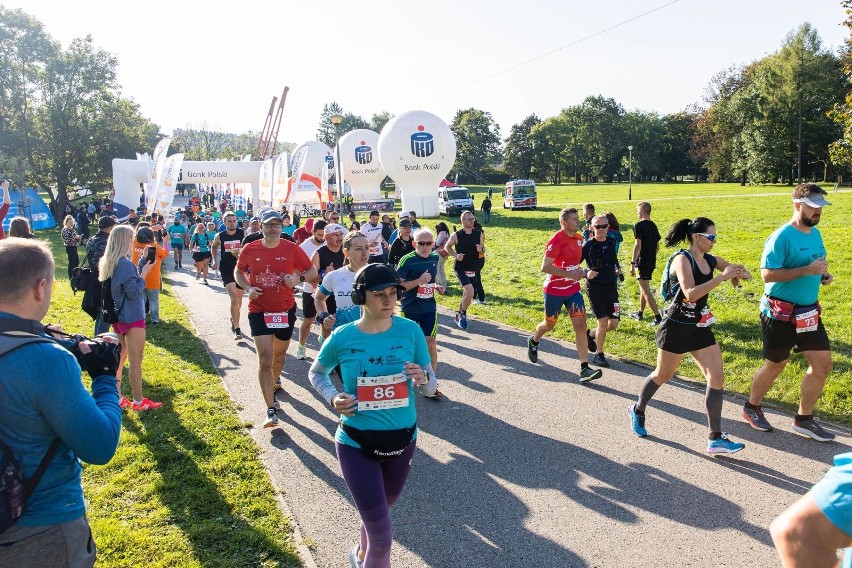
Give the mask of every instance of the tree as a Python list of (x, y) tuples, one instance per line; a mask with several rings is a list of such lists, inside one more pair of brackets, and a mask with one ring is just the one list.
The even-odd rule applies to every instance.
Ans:
[(464, 175), (481, 176), (486, 167), (495, 165), (500, 160), (500, 140), (499, 127), (489, 112), (471, 108), (457, 111), (450, 128), (455, 137), (457, 146), (456, 169)]
[(336, 115), (343, 115), (343, 108), (337, 103), (333, 101), (329, 104), (325, 104), (321, 113), (320, 122), (317, 133), (317, 140), (325, 144), (330, 147), (334, 146), (335, 142), (335, 127), (331, 120), (331, 116)]
[(386, 111), (383, 111), (379, 113), (373, 114), (370, 120), (369, 128), (376, 132), (380, 132), (384, 127), (393, 117), (393, 115)]
[(663, 131), (659, 159), (660, 176), (664, 179), (674, 179), (679, 176), (691, 174), (697, 177), (700, 173), (700, 164), (690, 157), (690, 149), (697, 130), (697, 125), (700, 118), (700, 113), (694, 110), (686, 110), (663, 116), (662, 121)]
[(516, 124), (511, 127), (511, 132), (505, 143), (503, 158), (503, 168), (508, 175), (513, 178), (523, 179), (531, 177), (533, 164), (534, 150), (531, 134), (533, 128), (542, 121), (533, 113), (525, 118), (520, 124)]
[(852, 0), (842, 0), (841, 4), (846, 12), (846, 18), (843, 23), (850, 31), (850, 36), (846, 39), (845, 44), (840, 54), (843, 70), (847, 78), (844, 102), (837, 103), (828, 114), (842, 130), (842, 135), (829, 145), (829, 155), (832, 163), (844, 166), (847, 170), (852, 167)]

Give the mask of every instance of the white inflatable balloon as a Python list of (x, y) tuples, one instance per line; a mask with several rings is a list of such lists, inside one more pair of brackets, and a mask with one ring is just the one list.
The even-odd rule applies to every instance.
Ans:
[[(328, 162), (329, 164), (329, 175), (334, 172), (333, 165), (333, 154), (331, 149), (320, 141), (308, 141), (296, 148), (291, 155), (290, 171), (294, 176), (296, 169), (294, 165), (294, 161), (303, 147), (307, 147), (308, 152), (302, 173), (302, 177), (299, 186), (299, 191), (320, 191), (322, 184), (322, 179), (323, 165)], [(314, 187), (312, 188), (308, 187), (311, 183)]]
[(380, 183), (386, 175), (379, 162), (377, 151), (379, 134), (373, 131), (365, 129), (358, 129), (348, 133), (341, 138), (339, 142), (340, 161), (343, 169), (343, 179), (351, 188), (353, 200), (374, 200), (381, 199)]
[(438, 117), (425, 111), (408, 111), (393, 118), (383, 128), (378, 141), (378, 152), (380, 163), (385, 171), (401, 189), (403, 211), (416, 211), (418, 216), (433, 217), (438, 215), (438, 187), (440, 182), (453, 166), (456, 156), (456, 143), (452, 133), (446, 123)]

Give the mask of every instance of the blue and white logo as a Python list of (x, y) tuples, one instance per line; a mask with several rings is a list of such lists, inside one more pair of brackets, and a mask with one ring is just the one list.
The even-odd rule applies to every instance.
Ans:
[(418, 132), (411, 135), (411, 151), (414, 156), (423, 158), (431, 156), (434, 151), (434, 144), (433, 135), (424, 131), (424, 127), (422, 125), (418, 127)]
[(355, 158), (358, 163), (363, 165), (371, 163), (373, 158), (372, 151), (372, 147), (366, 146), (366, 142), (362, 140), (361, 145), (355, 148)]

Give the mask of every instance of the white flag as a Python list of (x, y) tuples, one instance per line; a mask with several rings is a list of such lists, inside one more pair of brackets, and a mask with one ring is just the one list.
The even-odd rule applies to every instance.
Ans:
[(273, 161), (270, 157), (262, 163), (259, 173), (258, 183), (259, 191), (258, 209), (261, 205), (270, 205), (272, 201), (273, 165)]
[(167, 216), (174, 200), (176, 188), (182, 165), (184, 154), (179, 153), (166, 157), (162, 170), (163, 174), (159, 186), (159, 190), (154, 208), (154, 212)]
[(279, 210), (286, 203), (287, 195), (287, 186), (289, 174), (289, 157), (287, 153), (283, 152), (275, 159), (273, 169), (272, 200), (272, 205), (274, 209)]

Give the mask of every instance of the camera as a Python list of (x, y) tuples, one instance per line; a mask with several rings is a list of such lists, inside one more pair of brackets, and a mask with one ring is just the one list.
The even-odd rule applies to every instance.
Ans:
[[(54, 341), (74, 355), (81, 368), (87, 372), (93, 378), (100, 375), (115, 375), (119, 365), (121, 347), (120, 343), (107, 341), (104, 337), (89, 338), (81, 334), (71, 335), (46, 326), (45, 330), (53, 336)], [(84, 353), (80, 346), (81, 342), (88, 347), (88, 352)], [(64, 336), (63, 339), (57, 336)]]

